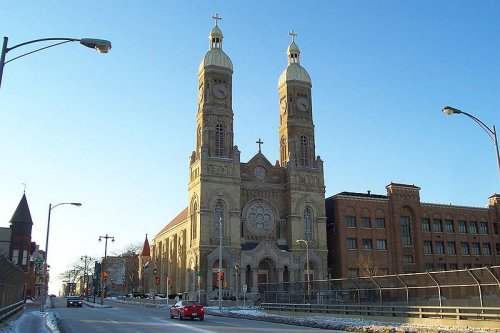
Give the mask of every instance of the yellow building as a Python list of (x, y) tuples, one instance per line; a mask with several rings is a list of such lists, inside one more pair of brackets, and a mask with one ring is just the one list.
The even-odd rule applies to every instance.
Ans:
[[(241, 294), (242, 286), (246, 286), (247, 297), (257, 299), (259, 295), (259, 283), (271, 282), (306, 281), (308, 271), (311, 279), (326, 279), (327, 263), (325, 196), (323, 162), (315, 153), (315, 143), (311, 91), (312, 84), (310, 76), (300, 63), (300, 51), (294, 40), (296, 35), (290, 32), (292, 40), (287, 51), (288, 63), (278, 80), (278, 99), (274, 116), (279, 118), (279, 160), (273, 165), (260, 151), (261, 139), (257, 141), (259, 152), (247, 162), (240, 162), (240, 152), (234, 143), (232, 95), (238, 90), (233, 88), (233, 67), (231, 59), (223, 52), (223, 34), (217, 24), (218, 16), (209, 37), (209, 49), (200, 63), (198, 73), (198, 109), (196, 115), (196, 146), (190, 157), (187, 207), (154, 237), (151, 254), (156, 276), (153, 281), (160, 284), (154, 290), (163, 293), (185, 293), (185, 297), (195, 298), (199, 287), (203, 300), (217, 299), (218, 293), (219, 257), (222, 257), (223, 297), (228, 298)], [(220, 254), (219, 242), (223, 245)]]

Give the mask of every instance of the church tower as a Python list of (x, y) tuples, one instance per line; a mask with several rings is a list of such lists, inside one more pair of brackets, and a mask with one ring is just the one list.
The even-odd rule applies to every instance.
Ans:
[(308, 73), (300, 64), (300, 51), (295, 41), (296, 34), (292, 31), (290, 34), (292, 41), (287, 50), (288, 60), (288, 65), (281, 75), (278, 82), (280, 110), (279, 141), (280, 153), (280, 166), (286, 166), (291, 163), (301, 167), (313, 167), (315, 155), (315, 147), (314, 128), (312, 116), (311, 79)]
[[(195, 148), (190, 159), (190, 170), (188, 188), (188, 211), (187, 216), (190, 227), (185, 236), (187, 256), (186, 279), (188, 285), (192, 286), (198, 282), (194, 273), (201, 271), (211, 271), (212, 267), (207, 267), (207, 257), (217, 254), (220, 232), (222, 232), (224, 251), (233, 247), (240, 247), (239, 239), (240, 231), (240, 152), (234, 144), (232, 97), (233, 92), (232, 81), (233, 67), (231, 59), (226, 55), (222, 48), (223, 42), (223, 34), (217, 23), (221, 19), (216, 13), (214, 17), (215, 25), (209, 35), (209, 49), (201, 61), (198, 71), (198, 109), (196, 117), (196, 139)], [(204, 275), (199, 282), (202, 286), (207, 282)]]
[[(326, 238), (326, 224), (325, 193), (323, 163), (319, 156), (315, 157), (315, 140), (312, 107), (312, 82), (308, 72), (300, 65), (300, 51), (295, 41), (296, 35), (293, 31), (289, 33), (292, 39), (287, 51), (288, 65), (279, 77), (278, 83), (279, 105), (280, 110), (279, 137), (280, 166), (286, 169), (286, 201), (289, 208), (284, 214), (288, 225), (287, 234), (288, 244), (296, 254), (300, 256), (299, 272), (304, 280), (322, 278), (326, 276), (327, 247)], [(310, 252), (315, 259), (312, 264), (304, 261), (304, 255), (300, 254), (306, 241)]]

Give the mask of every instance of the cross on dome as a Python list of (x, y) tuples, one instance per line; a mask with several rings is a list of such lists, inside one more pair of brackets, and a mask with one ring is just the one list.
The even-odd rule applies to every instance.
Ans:
[(215, 26), (218, 26), (218, 20), (222, 20), (222, 19), (217, 13), (213, 16), (212, 17), (215, 21)]
[(290, 35), (292, 39), (292, 43), (294, 43), (294, 40), (297, 35), (294, 31), (295, 30), (291, 30), (289, 33), (289, 35)]

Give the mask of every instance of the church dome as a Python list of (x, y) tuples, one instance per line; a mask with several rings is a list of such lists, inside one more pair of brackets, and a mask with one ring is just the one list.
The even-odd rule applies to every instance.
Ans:
[(223, 34), (221, 30), (217, 25), (217, 20), (221, 19), (217, 15), (213, 17), (216, 21), (216, 23), (209, 35), (209, 50), (204, 57), (201, 62), (199, 66), (199, 72), (203, 70), (206, 66), (216, 66), (225, 68), (233, 70), (233, 65), (231, 59), (226, 55), (222, 49)]
[(232, 72), (233, 68), (233, 65), (231, 60), (221, 49), (217, 49), (215, 48), (208, 51), (202, 60), (199, 66), (199, 71), (203, 70), (205, 68), (204, 67), (213, 65), (230, 69)]
[(282, 73), (279, 78), (278, 83), (278, 88), (287, 82), (292, 81), (302, 81), (311, 84), (312, 82), (310, 77), (307, 71), (299, 64), (291, 64), (287, 66), (287, 67)]
[(311, 84), (311, 79), (308, 73), (300, 64), (300, 50), (297, 45), (294, 41), (296, 35), (293, 31), (289, 34), (292, 36), (292, 41), (287, 50), (288, 61), (288, 65), (286, 69), (282, 73), (279, 78), (278, 83), (278, 87), (290, 81), (301, 81), (306, 83)]

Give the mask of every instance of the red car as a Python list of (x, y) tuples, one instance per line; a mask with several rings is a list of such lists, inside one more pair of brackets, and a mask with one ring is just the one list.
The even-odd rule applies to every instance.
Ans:
[(170, 309), (170, 318), (178, 317), (180, 321), (181, 320), (189, 318), (193, 319), (197, 317), (200, 321), (204, 320), (205, 309), (202, 305), (194, 301), (182, 300), (184, 301), (179, 301), (173, 305)]

